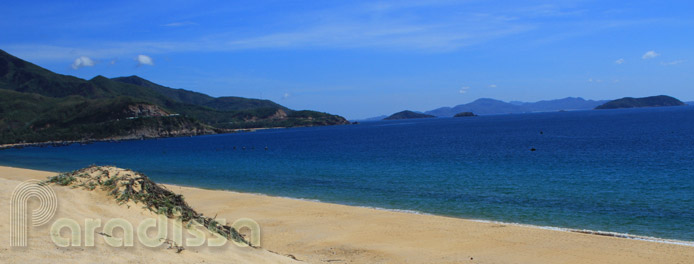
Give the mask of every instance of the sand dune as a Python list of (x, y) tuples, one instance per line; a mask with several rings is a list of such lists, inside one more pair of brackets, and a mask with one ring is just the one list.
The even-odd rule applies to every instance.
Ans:
[[(0, 243), (0, 263), (46, 263), (50, 262), (95, 263), (103, 261), (117, 263), (275, 263), (295, 262), (287, 254), (307, 263), (692, 263), (694, 259), (694, 247), (559, 231), (512, 225), (480, 222), (446, 217), (413, 214), (224, 191), (217, 191), (168, 185), (172, 191), (183, 194), (191, 206), (206, 215), (216, 215), (220, 218), (235, 219), (246, 217), (258, 221), (262, 230), (261, 249), (241, 248), (232, 245), (224, 248), (203, 248), (187, 249), (178, 254), (164, 246), (157, 248), (147, 248), (137, 245), (133, 248), (113, 248), (106, 245), (97, 237), (96, 247), (57, 248), (50, 240), (47, 227), (31, 228), (29, 249), (10, 248), (8, 243)], [(137, 206), (120, 206), (103, 192), (53, 186), (60, 201), (57, 217), (86, 218), (124, 218), (135, 223), (155, 215)], [(33, 178), (43, 179), (55, 173), (0, 167), (0, 211), (9, 212), (9, 198), (13, 188), (22, 180)], [(9, 234), (8, 214), (0, 214), (0, 230)]]
[[(217, 248), (200, 247), (196, 248), (187, 248), (179, 253), (165, 245), (155, 248), (149, 248), (137, 243), (132, 247), (115, 248), (107, 245), (99, 233), (95, 237), (95, 247), (69, 247), (65, 248), (57, 247), (50, 238), (50, 226), (47, 225), (29, 229), (28, 248), (10, 247), (9, 240), (5, 239), (0, 245), (0, 263), (298, 263), (288, 257), (279, 255), (260, 249), (238, 247), (229, 243), (225, 247)], [(155, 214), (142, 208), (138, 205), (118, 205), (114, 199), (101, 190), (89, 191), (78, 188), (65, 187), (52, 185), (58, 199), (58, 209), (54, 219), (65, 218), (73, 219), (81, 223), (83, 234), (86, 233), (82, 221), (87, 218), (102, 219), (102, 225), (109, 219), (122, 218), (136, 226), (146, 218), (156, 218)], [(0, 173), (0, 211), (5, 212), (0, 215), (0, 231), (8, 237), (10, 218), (10, 196), (14, 188), (23, 180), (30, 179), (43, 179), (56, 174), (44, 172), (9, 168), (1, 168)], [(169, 223), (169, 228), (174, 224)]]

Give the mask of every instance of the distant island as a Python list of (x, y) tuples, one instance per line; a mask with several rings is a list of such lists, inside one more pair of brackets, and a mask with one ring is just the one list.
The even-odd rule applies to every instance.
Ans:
[[(481, 98), (469, 103), (457, 105), (453, 107), (443, 107), (428, 111), (420, 112), (407, 111), (415, 114), (414, 116), (423, 114), (438, 117), (460, 117), (459, 114), (466, 117), (466, 112), (474, 113), (474, 115), (520, 114), (525, 113), (550, 112), (560, 112), (582, 110), (621, 108), (663, 106), (694, 105), (694, 102), (689, 102), (683, 103), (679, 100), (671, 97), (663, 95), (643, 98), (632, 98), (628, 97), (616, 100), (587, 100), (580, 97), (569, 97), (561, 99), (545, 100), (534, 102), (529, 102), (513, 101), (507, 102), (495, 99), (487, 98)], [(381, 116), (363, 119), (365, 121), (383, 120), (386, 116)], [(393, 119), (389, 117), (385, 119)]]
[(462, 104), (451, 107), (443, 107), (423, 112), (427, 114), (439, 117), (452, 117), (461, 112), (473, 112), (478, 115), (509, 114), (539, 112), (553, 112), (561, 110), (590, 110), (610, 100), (588, 100), (578, 97), (568, 97), (562, 99), (546, 100), (535, 102), (524, 102), (516, 101), (506, 102), (499, 100), (488, 98), (481, 98), (466, 104)]
[(652, 107), (677, 106), (687, 105), (679, 100), (675, 98), (669, 96), (663, 95), (653, 96), (648, 97), (638, 98), (627, 97), (611, 101), (598, 106), (594, 109), (612, 109), (629, 108)]
[(122, 77), (110, 79), (99, 75), (89, 80), (55, 73), (0, 50), (0, 145), (51, 142), (55, 144), (100, 140), (116, 140), (199, 135), (231, 132), (242, 129), (350, 124), (347, 120), (340, 116), (309, 110), (297, 111), (267, 100), (233, 97), (215, 97), (192, 91), (166, 87), (136, 76)]
[(407, 110), (390, 115), (392, 116), (390, 116), (383, 119), (384, 120), (391, 120), (408, 119), (429, 118), (433, 118), (436, 116), (425, 114), (419, 113)]
[[(442, 107), (432, 110), (422, 112), (425, 114), (437, 117), (454, 117), (456, 114), (464, 112), (472, 112), (476, 115), (514, 114), (519, 113), (547, 112), (584, 110), (591, 110), (600, 105), (610, 100), (587, 100), (580, 97), (568, 97), (563, 99), (545, 100), (534, 102), (527, 102), (515, 101), (505, 102), (500, 100), (488, 98), (481, 98), (466, 104), (462, 104), (451, 107)], [(363, 121), (368, 121), (383, 120), (387, 115), (361, 119)]]
[(462, 113), (458, 113), (453, 116), (456, 117), (471, 117), (478, 116), (476, 115), (472, 112), (460, 112)]

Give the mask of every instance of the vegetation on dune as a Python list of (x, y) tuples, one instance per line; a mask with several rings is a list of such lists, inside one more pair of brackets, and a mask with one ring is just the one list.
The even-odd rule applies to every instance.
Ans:
[(112, 196), (121, 204), (132, 202), (136, 204), (143, 204), (144, 208), (156, 213), (165, 215), (169, 218), (179, 219), (184, 223), (196, 222), (211, 231), (231, 240), (250, 245), (239, 232), (232, 227), (218, 223), (214, 218), (206, 217), (189, 206), (182, 195), (177, 194), (154, 182), (145, 175), (134, 171), (118, 169), (114, 167), (91, 166), (83, 169), (50, 177), (44, 184), (54, 183), (63, 186), (81, 187), (87, 190), (94, 190), (98, 187)]

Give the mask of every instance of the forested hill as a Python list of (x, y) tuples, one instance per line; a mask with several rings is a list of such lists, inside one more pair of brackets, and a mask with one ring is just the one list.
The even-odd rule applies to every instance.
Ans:
[(596, 107), (595, 109), (610, 109), (627, 108), (650, 107), (677, 106), (682, 106), (686, 104), (679, 100), (675, 98), (669, 96), (663, 95), (653, 96), (648, 97), (638, 98), (627, 97), (611, 101)]
[(135, 76), (110, 79), (102, 76), (95, 77), (90, 80), (55, 73), (0, 50), (0, 144), (53, 141), (113, 139), (194, 135), (228, 132), (232, 129), (332, 125), (349, 123), (343, 117), (309, 110), (295, 111), (271, 101), (238, 97), (212, 97), (201, 93), (180, 89), (172, 89)]

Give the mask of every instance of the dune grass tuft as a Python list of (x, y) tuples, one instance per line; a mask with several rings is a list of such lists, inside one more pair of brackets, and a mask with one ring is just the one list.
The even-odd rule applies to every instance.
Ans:
[(170, 218), (179, 218), (185, 223), (197, 222), (211, 231), (219, 234), (227, 239), (251, 245), (233, 228), (227, 225), (221, 225), (214, 219), (197, 212), (186, 203), (183, 196), (175, 193), (154, 182), (145, 175), (135, 171), (119, 169), (114, 167), (98, 166), (93, 166), (51, 177), (43, 183), (52, 183), (63, 186), (81, 187), (87, 190), (93, 190), (98, 187), (102, 190), (106, 191), (122, 205), (131, 201), (137, 204), (142, 203), (146, 209), (159, 214), (163, 214)]

